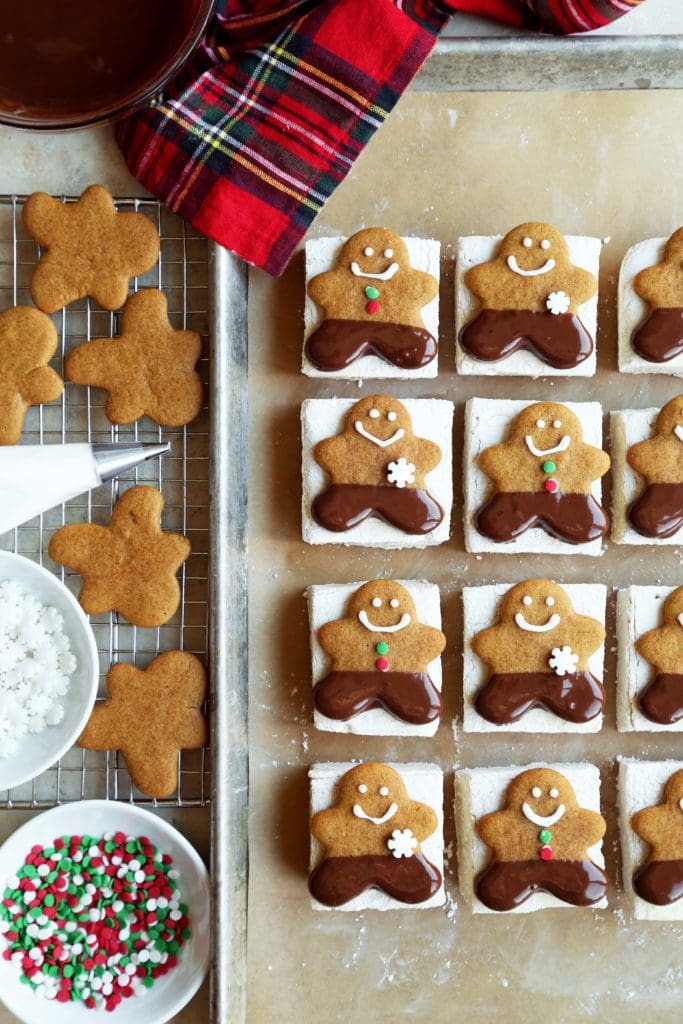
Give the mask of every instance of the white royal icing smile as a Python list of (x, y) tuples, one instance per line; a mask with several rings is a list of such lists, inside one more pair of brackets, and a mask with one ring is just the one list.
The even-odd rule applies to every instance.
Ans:
[(560, 804), (552, 814), (548, 816), (543, 816), (535, 813), (525, 801), (522, 805), (522, 812), (527, 819), (536, 825), (543, 827), (550, 827), (555, 824), (561, 819), (565, 812), (565, 804)]
[(371, 623), (364, 608), (358, 614), (358, 618), (361, 624), (368, 630), (373, 632), (388, 633), (395, 633), (408, 626), (411, 621), (411, 617), (409, 613), (404, 613), (398, 623), (390, 626), (377, 626)]
[(356, 261), (352, 261), (350, 265), (351, 271), (354, 276), (379, 280), (386, 281), (391, 279), (399, 269), (399, 262), (392, 262), (385, 271), (378, 273), (363, 272)]
[(528, 622), (522, 612), (517, 612), (514, 618), (515, 624), (521, 629), (526, 631), (539, 633), (549, 631), (555, 628), (561, 621), (559, 614), (553, 613), (545, 624), (536, 625)]
[(571, 440), (570, 435), (564, 435), (558, 444), (547, 449), (539, 449), (535, 444), (532, 437), (526, 434), (525, 441), (528, 449), (532, 455), (539, 457), (544, 457), (551, 454), (564, 451), (569, 447)]
[(379, 438), (366, 430), (363, 426), (361, 421), (357, 420), (354, 424), (355, 429), (359, 434), (379, 447), (384, 448), (388, 447), (396, 441), (402, 439), (405, 433), (403, 428), (398, 428), (390, 437), (385, 440)]
[(683, 426), (677, 424), (674, 429), (674, 433), (678, 440), (683, 442)]
[(550, 258), (541, 266), (537, 268), (527, 270), (520, 268), (514, 255), (507, 256), (507, 266), (515, 273), (524, 277), (530, 277), (542, 275), (552, 270), (555, 266), (555, 260)]
[(380, 817), (373, 817), (367, 814), (359, 804), (352, 805), (353, 814), (358, 818), (369, 821), (375, 825), (379, 825), (383, 824), (392, 818), (396, 813), (398, 809), (398, 805), (394, 802), (392, 802), (385, 814)]

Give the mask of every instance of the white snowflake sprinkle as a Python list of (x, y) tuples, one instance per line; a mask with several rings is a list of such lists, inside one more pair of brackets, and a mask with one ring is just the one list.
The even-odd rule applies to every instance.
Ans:
[(564, 314), (568, 311), (570, 304), (570, 297), (563, 291), (553, 291), (547, 296), (546, 303), (546, 308), (554, 315)]
[(397, 460), (389, 463), (387, 471), (387, 478), (390, 483), (394, 484), (399, 488), (403, 488), (408, 484), (413, 484), (415, 477), (415, 466), (402, 457)]
[(402, 830), (395, 829), (386, 844), (395, 858), (411, 857), (418, 844), (417, 840), (410, 829), (408, 828)]
[(579, 660), (579, 655), (573, 652), (570, 646), (566, 645), (560, 648), (553, 648), (548, 662), (550, 667), (554, 670), (557, 675), (562, 676), (573, 673)]

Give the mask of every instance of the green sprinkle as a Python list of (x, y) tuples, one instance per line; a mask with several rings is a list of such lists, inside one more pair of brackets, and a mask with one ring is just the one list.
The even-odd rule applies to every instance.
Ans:
[(542, 843), (546, 844), (550, 842), (552, 837), (551, 831), (547, 829), (543, 829), (538, 833), (538, 838)]
[(379, 290), (374, 286), (370, 285), (365, 288), (365, 294), (367, 298), (372, 300), (379, 298)]
[(551, 473), (555, 472), (556, 468), (556, 464), (550, 460), (546, 460), (542, 465), (542, 469), (544, 473)]
[(380, 655), (386, 655), (389, 650), (389, 646), (387, 642), (381, 641), (376, 646), (376, 652)]

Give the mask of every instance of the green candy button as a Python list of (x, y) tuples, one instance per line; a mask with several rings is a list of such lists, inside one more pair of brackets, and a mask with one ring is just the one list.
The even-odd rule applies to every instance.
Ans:
[(549, 460), (542, 463), (542, 468), (543, 472), (547, 473), (551, 473), (555, 472), (556, 468), (556, 464)]
[(550, 830), (546, 829), (543, 829), (539, 832), (538, 836), (538, 840), (544, 844), (550, 843), (552, 836)]
[(389, 650), (389, 645), (385, 642), (379, 642), (376, 647), (376, 652), (380, 655), (386, 655)]
[(379, 290), (375, 287), (370, 285), (365, 288), (365, 294), (367, 298), (372, 300), (379, 298)]

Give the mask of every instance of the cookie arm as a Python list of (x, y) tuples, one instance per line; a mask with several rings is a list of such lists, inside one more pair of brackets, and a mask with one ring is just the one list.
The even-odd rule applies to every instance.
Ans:
[(586, 476), (592, 482), (600, 478), (606, 474), (610, 467), (610, 458), (608, 454), (601, 449), (590, 445), (583, 445), (582, 457), (585, 459), (585, 468)]
[(475, 265), (466, 272), (464, 278), (467, 288), (480, 299), (482, 306), (490, 309), (487, 297), (496, 294), (500, 280), (500, 273), (501, 265), (495, 261)]
[(659, 840), (664, 823), (660, 821), (661, 816), (660, 812), (662, 809), (660, 805), (647, 807), (635, 813), (631, 818), (631, 825), (633, 829), (639, 837), (652, 846), (655, 846)]
[(477, 456), (475, 461), (477, 466), (491, 479), (496, 483), (505, 475), (506, 467), (509, 467), (510, 459), (510, 448), (515, 446), (507, 443), (503, 443), (485, 449)]
[(119, 710), (115, 701), (107, 700), (95, 706), (83, 731), (76, 741), (78, 746), (86, 750), (103, 751), (119, 749), (120, 737), (118, 728), (120, 719)]
[(437, 815), (431, 807), (416, 801), (410, 801), (405, 813), (402, 817), (402, 827), (410, 829), (420, 844), (430, 837), (436, 830), (438, 826)]
[(571, 305), (576, 309), (585, 303), (594, 296), (598, 288), (598, 282), (595, 276), (588, 271), (582, 268), (574, 266), (569, 281), (569, 289), (568, 293)]
[(423, 308), (437, 296), (439, 289), (439, 284), (435, 277), (427, 272), (411, 268), (403, 278), (401, 286), (404, 290), (404, 298), (409, 302), (415, 303), (419, 308)]
[(601, 815), (595, 811), (584, 809), (579, 809), (580, 820), (580, 825), (583, 836), (585, 836), (585, 844), (587, 849), (599, 842), (604, 837), (606, 829), (606, 825), (605, 821)]
[(311, 820), (310, 827), (312, 835), (322, 844), (326, 851), (333, 846), (338, 829), (338, 817), (336, 808), (329, 808), (320, 811), (315, 814)]
[(339, 436), (333, 436), (322, 440), (316, 444), (313, 450), (313, 456), (316, 462), (331, 476), (333, 475), (333, 469), (341, 458), (342, 460), (345, 454), (343, 438)]
[(309, 297), (326, 312), (328, 306), (333, 304), (335, 295), (337, 291), (337, 284), (339, 273), (336, 269), (318, 274), (308, 282), (307, 290)]
[(20, 388), (22, 397), (27, 404), (36, 405), (57, 400), (63, 392), (64, 382), (57, 372), (48, 366), (40, 366), (24, 377)]
[(652, 465), (652, 457), (653, 453), (651, 443), (652, 438), (633, 445), (627, 450), (627, 461), (630, 467), (642, 476), (647, 479), (648, 475), (648, 470)]
[(662, 630), (659, 628), (647, 632), (638, 638), (636, 642), (636, 648), (639, 654), (647, 661), (654, 666), (658, 666), (658, 659), (661, 648), (661, 634)]
[(493, 850), (494, 855), (498, 856), (498, 848), (500, 844), (500, 837), (505, 828), (505, 820), (508, 816), (508, 811), (497, 811), (488, 814), (477, 820), (475, 824), (475, 829), (476, 833), (483, 842)]
[(441, 448), (436, 443), (424, 438), (413, 437), (410, 441), (402, 446), (400, 454), (417, 467), (416, 478), (424, 477), (429, 473), (441, 462), (442, 456)]
[(326, 655), (331, 659), (335, 666), (339, 661), (338, 654), (339, 650), (349, 647), (353, 649), (354, 645), (353, 628), (353, 623), (346, 619), (341, 619), (328, 622), (322, 625), (317, 632), (317, 639)]
[(633, 279), (633, 287), (637, 294), (653, 308), (657, 308), (660, 304), (659, 297), (663, 291), (667, 291), (669, 286), (672, 272), (680, 277), (680, 271), (666, 263), (661, 263), (641, 270)]
[(500, 632), (500, 626), (494, 626), (477, 633), (472, 639), (471, 646), (476, 655), (488, 665), (493, 665), (499, 655), (501, 650), (501, 646), (498, 639)]
[(446, 639), (443, 633), (437, 628), (423, 624), (419, 624), (416, 628), (416, 639), (423, 659), (423, 663), (425, 667), (432, 661), (440, 656), (446, 646)]
[(571, 624), (571, 633), (570, 644), (575, 651), (579, 653), (582, 660), (587, 660), (598, 650), (605, 640), (605, 631), (601, 623), (588, 616), (576, 615)]

